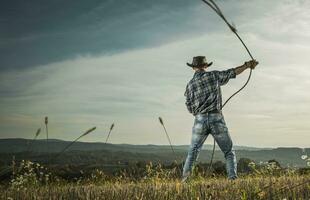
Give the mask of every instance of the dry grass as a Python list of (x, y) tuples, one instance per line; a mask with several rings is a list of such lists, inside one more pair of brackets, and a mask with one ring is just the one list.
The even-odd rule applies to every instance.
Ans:
[(310, 199), (310, 185), (309, 183), (296, 187), (294, 185), (310, 180), (310, 176), (296, 176), (266, 177), (245, 177), (232, 182), (223, 178), (211, 179), (197, 179), (183, 185), (179, 180), (159, 180), (154, 178), (138, 181), (140, 182), (127, 181), (105, 182), (98, 183), (94, 182), (66, 183), (53, 183), (48, 186), (30, 187), (26, 189), (1, 188), (0, 199), (7, 199), (66, 199), (128, 199), (133, 200), (138, 199), (155, 200), (167, 199), (171, 200), (194, 199), (245, 199)]

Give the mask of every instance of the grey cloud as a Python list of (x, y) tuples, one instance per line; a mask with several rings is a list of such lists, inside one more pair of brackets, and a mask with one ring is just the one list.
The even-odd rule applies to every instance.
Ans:
[(123, 0), (113, 1), (85, 1), (81, 0), (75, 1), (48, 1), (43, 3), (37, 0), (23, 1), (6, 1), (2, 3), (0, 14), (2, 31), (0, 35), (1, 39), (0, 50), (1, 69), (15, 68), (22, 69), (64, 60), (79, 55), (89, 54), (96, 55), (105, 53), (109, 54), (131, 49), (163, 44), (164, 43), (182, 35), (188, 36), (189, 33), (194, 33), (193, 29), (197, 29), (197, 24), (191, 22), (191, 16), (198, 2), (186, 0), (159, 1), (141, 0), (127, 1)]

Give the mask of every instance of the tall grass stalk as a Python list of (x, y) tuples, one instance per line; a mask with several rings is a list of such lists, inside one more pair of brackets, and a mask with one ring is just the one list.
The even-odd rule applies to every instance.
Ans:
[(47, 151), (48, 162), (49, 164), (50, 160), (50, 157), (48, 151), (49, 153), (49, 142), (48, 127), (48, 118), (46, 115), (45, 120), (45, 124), (46, 136), (47, 146), (46, 144), (47, 149), (46, 153)]
[(41, 131), (41, 128), (37, 129), (37, 131), (34, 137), (31, 142), (28, 143), (28, 146), (26, 152), (30, 152), (31, 146), (32, 146), (34, 142), (37, 138), (39, 135)]
[(109, 131), (108, 135), (106, 139), (105, 144), (107, 144), (108, 140), (112, 130), (114, 127), (114, 123), (112, 123), (112, 124)]
[(87, 135), (96, 129), (96, 127), (94, 127), (90, 129), (85, 132), (73, 141), (66, 146), (63, 150), (54, 156), (52, 160), (50, 161), (53, 161), (59, 156), (63, 153), (71, 146), (81, 138)]
[[(177, 164), (177, 156), (172, 145), (170, 138), (168, 134), (162, 118), (160, 117), (158, 118), (160, 123), (164, 129), (164, 131), (165, 133), (169, 143), (172, 151), (174, 155), (176, 164)], [(182, 170), (178, 167), (178, 168), (180, 172), (180, 174), (182, 174)], [(182, 166), (183, 168), (183, 163)]]

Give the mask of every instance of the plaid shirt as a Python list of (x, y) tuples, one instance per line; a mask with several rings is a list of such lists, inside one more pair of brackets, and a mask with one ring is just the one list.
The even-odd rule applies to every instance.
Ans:
[(233, 68), (228, 70), (220, 71), (212, 71), (208, 72), (203, 70), (199, 71), (196, 71), (193, 77), (186, 86), (186, 90), (184, 94), (186, 98), (186, 102), (185, 103), (187, 107), (188, 111), (194, 115), (206, 113), (215, 110), (221, 110), (222, 104), (221, 86), (227, 83), (231, 78), (235, 78), (236, 74)]

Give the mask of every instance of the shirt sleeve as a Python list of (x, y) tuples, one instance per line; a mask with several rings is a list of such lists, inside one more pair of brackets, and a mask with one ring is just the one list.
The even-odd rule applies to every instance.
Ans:
[(193, 95), (191, 90), (190, 89), (188, 84), (186, 87), (186, 89), (184, 95), (186, 99), (185, 102), (185, 106), (186, 104), (187, 110), (191, 113), (193, 113), (192, 104), (192, 95)]
[(220, 85), (225, 85), (231, 78), (235, 78), (236, 76), (236, 74), (234, 68), (231, 68), (231, 69), (220, 71), (215, 71), (215, 75), (216, 75), (218, 82), (219, 80)]

